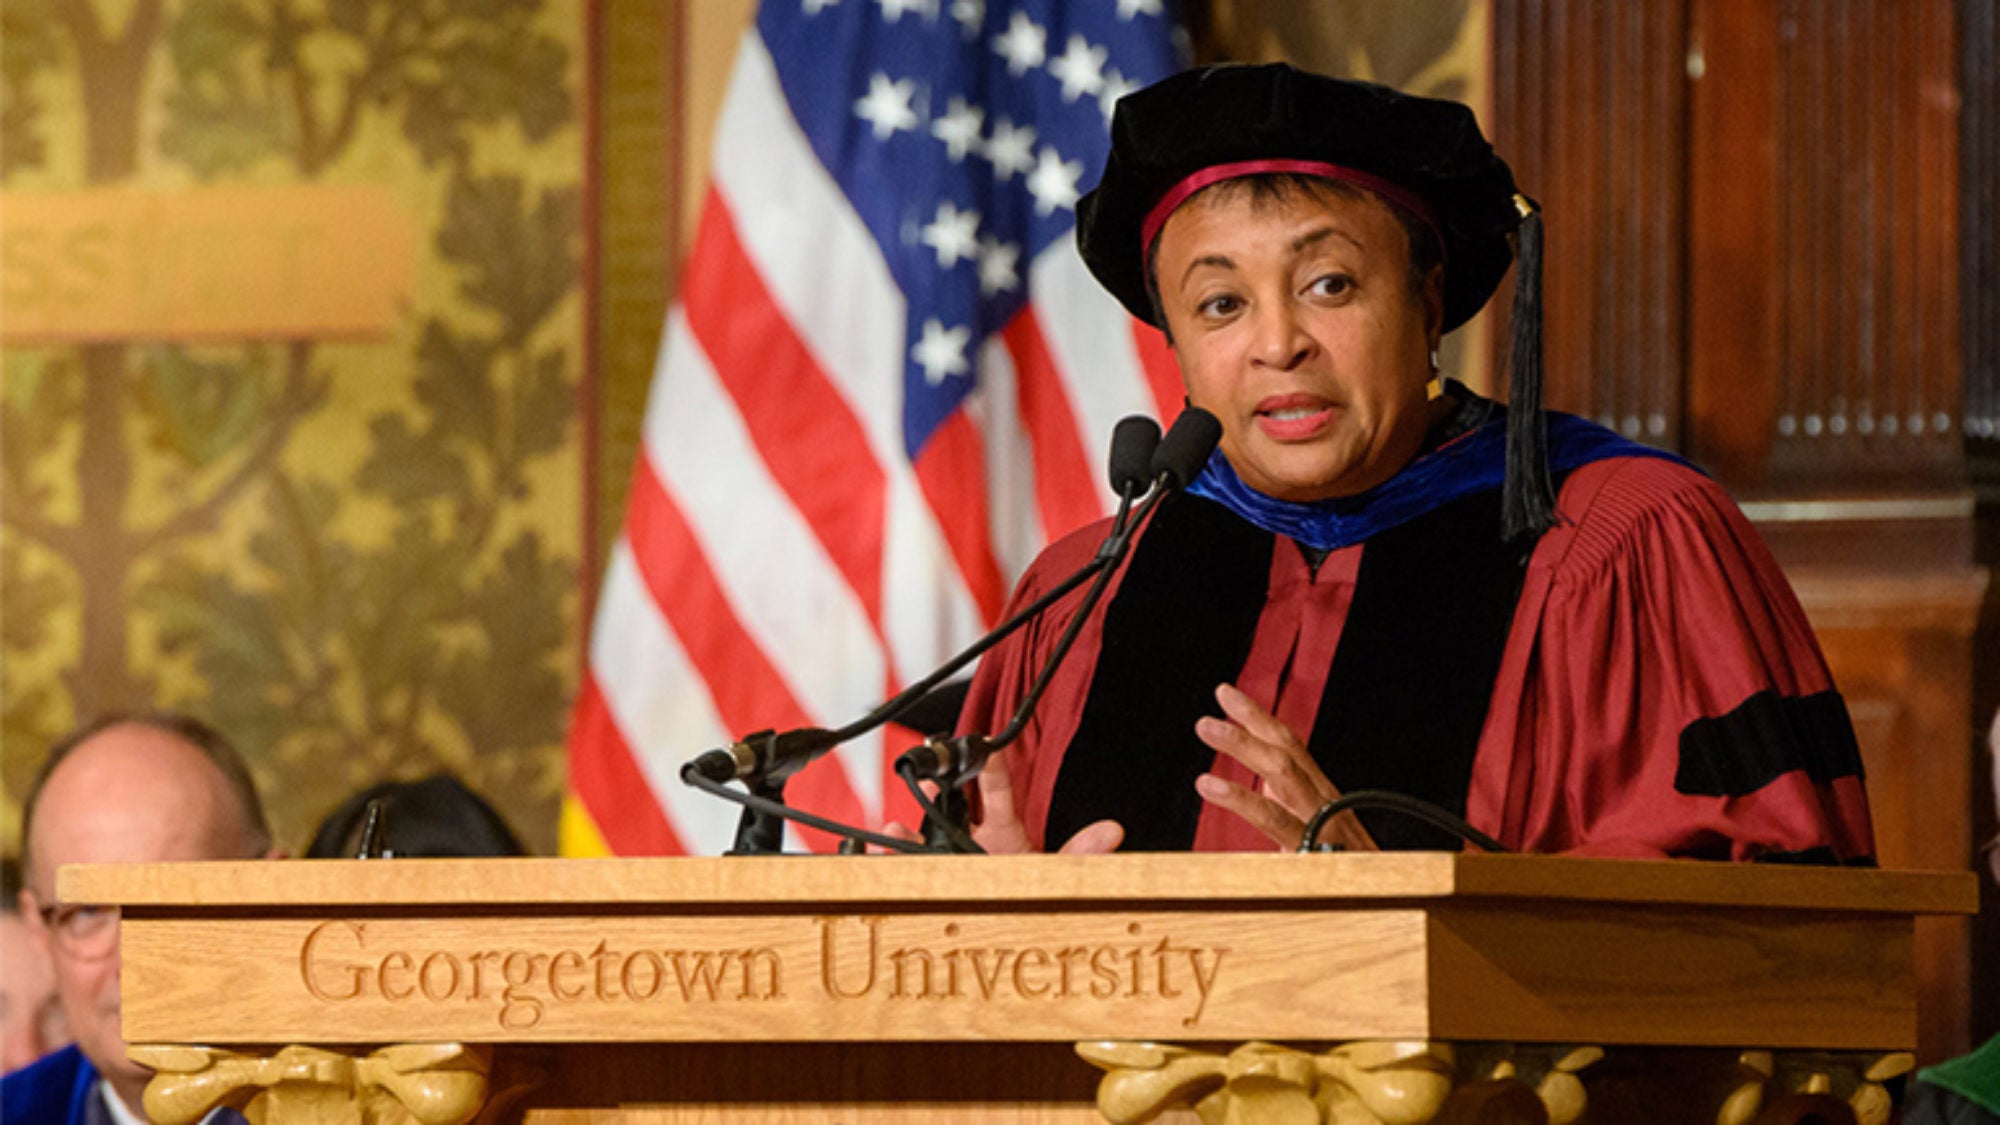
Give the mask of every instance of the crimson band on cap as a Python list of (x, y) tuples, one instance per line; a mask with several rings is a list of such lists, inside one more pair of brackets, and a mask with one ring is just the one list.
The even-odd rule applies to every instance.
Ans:
[(1186, 200), (1204, 188), (1225, 180), (1260, 174), (1294, 174), (1314, 176), (1353, 184), (1395, 203), (1414, 214), (1429, 227), (1442, 253), (1445, 243), (1430, 206), (1415, 194), (1383, 178), (1359, 170), (1324, 162), (1290, 159), (1264, 159), (1214, 165), (1196, 172), (1175, 185), (1148, 211), (1142, 224), (1141, 255), (1146, 254), (1167, 218)]

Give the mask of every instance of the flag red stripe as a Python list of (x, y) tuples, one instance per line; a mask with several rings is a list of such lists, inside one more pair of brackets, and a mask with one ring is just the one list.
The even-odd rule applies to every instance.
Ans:
[(836, 385), (826, 375), (773, 298), (740, 241), (726, 200), (710, 187), (681, 293), (688, 323), (772, 475), (812, 529), (881, 635), (886, 476), (872, 454), (864, 427)]
[(1051, 541), (1105, 514), (1095, 484), (1096, 478), (1081, 443), (1077, 417), (1032, 307), (1025, 305), (1001, 333), (1016, 371), (1016, 390), (1019, 412), (1032, 452), (1036, 496), (1044, 537)]
[(990, 626), (998, 622), (1005, 601), (1006, 589), (992, 541), (985, 463), (982, 437), (961, 406), (933, 431), (931, 438), (913, 462), (914, 474), (984, 623)]
[(1160, 331), (1136, 319), (1128, 320), (1135, 351), (1139, 358), (1162, 425), (1170, 425), (1182, 409), (1185, 392), (1178, 366), (1171, 349)]
[(583, 678), (569, 736), (569, 783), (614, 855), (685, 855), (685, 846), (674, 832), (606, 704), (594, 676), (587, 675)]
[[(641, 579), (711, 694), (719, 719), (728, 730), (787, 729), (817, 725), (768, 657), (732, 611), (724, 589), (682, 513), (655, 473), (648, 450), (638, 461), (628, 502), (627, 534)], [(792, 779), (787, 792), (802, 806), (845, 823), (859, 823), (866, 814), (835, 759), (822, 759)], [(831, 843), (818, 832), (804, 830), (804, 837), (818, 850), (831, 850)]]

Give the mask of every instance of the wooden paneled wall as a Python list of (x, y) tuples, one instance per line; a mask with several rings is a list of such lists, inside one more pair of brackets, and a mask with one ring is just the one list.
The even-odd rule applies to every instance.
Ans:
[(1547, 365), (1551, 400), (1651, 443), (1685, 450), (1744, 496), (1954, 489), (1963, 484), (1957, 308), (1957, 107), (1952, 5), (1945, 2), (1823, 4), (1801, 0), (1663, 0), (1630, 6), (1567, 0), (1524, 0), (1495, 5), (1495, 141), (1548, 214)]
[[(646, 397), (682, 252), (677, 209), (684, 193), (680, 177), (685, 95), (679, 57), (686, 49), (685, 12), (679, 4), (660, 5), (649, 0), (598, 0), (598, 61), (595, 126), (598, 196), (596, 201), (597, 371), (586, 405), (590, 431), (590, 553), (583, 580), (587, 595), (593, 594), (623, 521), (626, 488), (639, 449)], [(588, 621), (595, 597), (586, 595), (583, 620)]]
[[(1952, 6), (1944, 2), (1831, 4), (1791, 0), (1743, 4), (1703, 0), (1694, 7), (1694, 54), (1719, 70), (1694, 85), (1692, 156), (1697, 209), (1727, 209), (1757, 225), (1761, 268), (1703, 280), (1691, 326), (1697, 457), (1728, 466), (1742, 483), (1763, 489), (1823, 493), (1862, 486), (1931, 489), (1963, 486), (1957, 308), (1957, 108)], [(1767, 407), (1751, 413), (1734, 409), (1738, 395), (1704, 392), (1744, 381), (1729, 351), (1704, 352), (1702, 335), (1729, 327), (1710, 319), (1733, 301), (1768, 308), (1755, 369), (1770, 372)], [(1708, 241), (1700, 223), (1689, 230), (1693, 246)]]
[[(1960, 70), (1958, 12), (1950, 0), (1665, 0), (1614, 6), (1581, 0), (1507, 0), (1494, 5), (1494, 134), (1524, 187), (1547, 212), (1547, 358), (1551, 402), (1693, 458), (1743, 499), (1795, 583), (1854, 715), (1870, 777), (1882, 861), (1889, 866), (1966, 869), (1973, 846), (1974, 643), (1987, 577), (1973, 560), (1974, 506), (1967, 482), (1960, 314)], [(1970, 1035), (1971, 928), (1945, 922), (1922, 934), (1925, 1057), (1966, 1050)]]
[(1962, 0), (1960, 6), (1961, 144), (1960, 148), (1961, 290), (1965, 297), (1961, 310), (1961, 334), (1965, 367), (1967, 435), (1973, 440), (1973, 459), (1991, 464), (2000, 458), (2000, 0)]
[(1542, 3), (1498, 4), (1494, 15), (1493, 122), (1496, 146), (1512, 164), (1521, 188), (1543, 205), (1545, 220), (1545, 365), (1548, 400), (1634, 438), (1671, 449), (1681, 446), (1686, 204), (1685, 189), (1687, 84), (1683, 79), (1686, 30), (1685, 0), (1659, 0), (1642, 4)]
[[(606, 559), (624, 520), (625, 501), (666, 314), (676, 290), (683, 255), (692, 238), (705, 191), (713, 130), (739, 43), (756, 10), (755, 0), (595, 0), (599, 11), (601, 68), (598, 78), (600, 204), (598, 226), (601, 305), (597, 330), (600, 360), (593, 406), (597, 430), (592, 487), (596, 560)], [(586, 568), (585, 593), (593, 594), (601, 567)]]
[[(2000, 0), (1960, 0), (1960, 26), (1961, 342), (1965, 374), (1968, 458), (1978, 500), (1974, 561), (1989, 570), (2000, 566)], [(1974, 1035), (2000, 1033), (2000, 940), (2000, 886), (1989, 886), (1988, 907), (1976, 921), (1972, 948), (1987, 952), (1973, 962)], [(1975, 733), (1980, 720), (2000, 709), (2000, 607), (1989, 593), (1976, 635), (1974, 666)], [(1975, 803), (1972, 834), (1976, 843), (2000, 837), (2000, 793), (1991, 800)], [(1979, 785), (1985, 771), (1976, 770), (1974, 792), (1992, 794), (1992, 787)], [(1985, 768), (1998, 768), (1990, 757), (1976, 760)]]

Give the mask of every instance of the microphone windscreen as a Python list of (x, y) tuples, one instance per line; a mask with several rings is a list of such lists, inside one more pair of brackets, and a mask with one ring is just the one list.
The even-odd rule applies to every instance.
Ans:
[(1200, 473), (1222, 436), (1222, 426), (1213, 414), (1199, 408), (1188, 407), (1178, 416), (1161, 441), (1153, 456), (1151, 468), (1154, 478), (1165, 474), (1174, 488), (1184, 488)]
[(1120, 420), (1115, 426), (1110, 448), (1109, 479), (1112, 489), (1121, 496), (1132, 495), (1145, 491), (1154, 479), (1152, 465), (1155, 452), (1161, 441), (1161, 429), (1157, 422), (1145, 415), (1131, 415)]

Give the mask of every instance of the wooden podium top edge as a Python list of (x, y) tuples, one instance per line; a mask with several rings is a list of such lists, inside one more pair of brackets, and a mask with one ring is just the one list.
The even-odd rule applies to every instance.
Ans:
[(303, 860), (66, 866), (57, 875), (61, 901), (118, 904), (171, 915), (175, 908), (442, 907), (619, 909), (648, 906), (933, 906), (1056, 903), (1138, 909), (1154, 903), (1254, 903), (1267, 908), (1316, 909), (1394, 900), (1623, 902), (1908, 914), (1970, 914), (1978, 909), (1978, 884), (1971, 872), (1924, 872), (1536, 856), (1406, 852), (1367, 854), (1141, 854), (1098, 856), (813, 856), (612, 859)]

